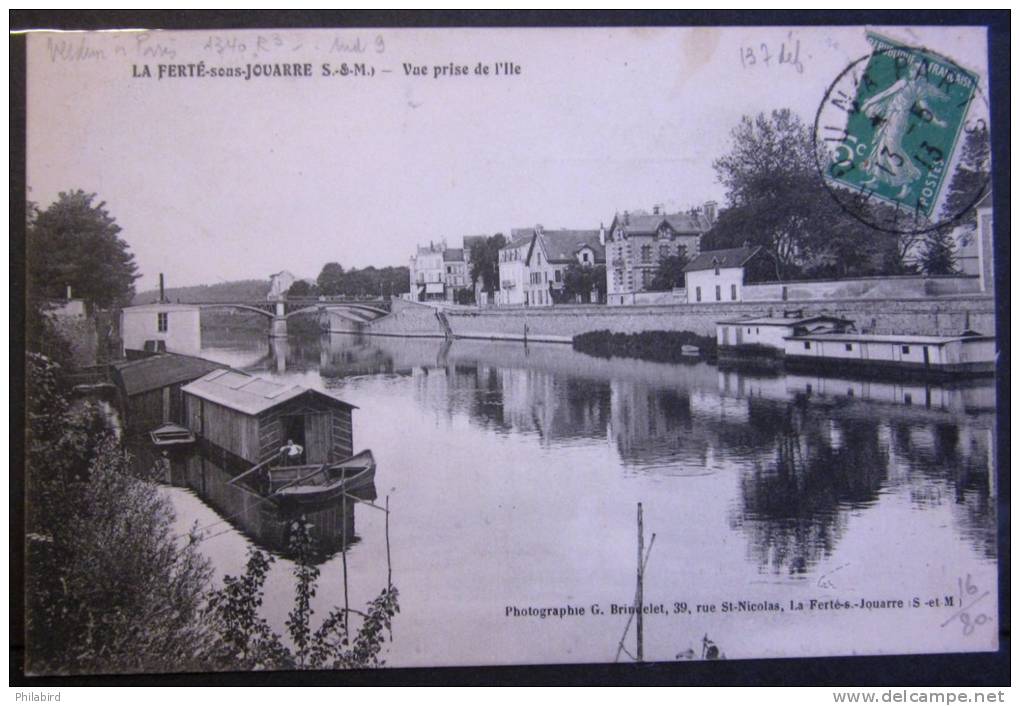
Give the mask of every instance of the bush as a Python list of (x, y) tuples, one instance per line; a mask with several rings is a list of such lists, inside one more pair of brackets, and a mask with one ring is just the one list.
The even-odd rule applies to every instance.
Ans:
[(26, 672), (41, 674), (171, 671), (201, 668), (212, 636), (198, 620), (210, 577), (209, 564), (198, 552), (193, 538), (179, 539), (173, 531), (174, 512), (156, 484), (132, 474), (130, 459), (90, 404), (71, 406), (61, 392), (59, 368), (43, 356), (29, 355), (27, 369), (30, 393), (26, 466), (27, 495), (26, 552)]
[(622, 357), (664, 362), (689, 362), (693, 357), (682, 354), (682, 345), (697, 346), (701, 358), (715, 359), (717, 352), (717, 345), (714, 337), (703, 336), (687, 331), (649, 331), (636, 334), (613, 333), (607, 330), (599, 330), (578, 335), (573, 338), (573, 349), (599, 357)]

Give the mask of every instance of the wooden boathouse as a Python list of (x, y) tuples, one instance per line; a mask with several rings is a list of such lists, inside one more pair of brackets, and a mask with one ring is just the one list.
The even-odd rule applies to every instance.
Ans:
[(167, 422), (184, 424), (183, 398), (182, 389), (185, 385), (210, 373), (227, 367), (222, 364), (192, 356), (173, 354), (161, 354), (142, 358), (114, 363), (110, 367), (109, 374), (118, 391), (119, 402), (128, 430), (134, 432), (147, 432)]
[(281, 447), (291, 441), (303, 448), (299, 458), (291, 459), (290, 463), (317, 464), (341, 460), (353, 454), (352, 411), (357, 407), (319, 391), (295, 385), (287, 385), (234, 370), (219, 370), (208, 374), (182, 388), (186, 426), (200, 437), (201, 441), (222, 450), (245, 465), (259, 464), (279, 454)]

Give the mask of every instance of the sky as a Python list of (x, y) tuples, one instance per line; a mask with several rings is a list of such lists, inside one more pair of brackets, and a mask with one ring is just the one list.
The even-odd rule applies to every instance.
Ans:
[[(738, 28), (436, 29), (37, 33), (28, 37), (27, 197), (44, 208), (63, 190), (95, 192), (116, 219), (142, 273), (136, 289), (154, 288), (162, 271), (171, 287), (259, 277), (286, 269), (302, 277), (314, 277), (329, 260), (350, 267), (406, 265), (416, 245), (444, 239), (458, 248), (464, 235), (506, 233), (514, 227), (597, 228), (623, 210), (689, 208), (711, 200), (726, 203), (711, 162), (728, 151), (731, 132), (743, 115), (789, 107), (811, 125), (827, 88), (850, 63), (869, 53), (865, 29), (937, 51), (979, 74), (987, 96), (987, 43), (983, 28)], [(248, 65), (290, 66), (311, 64), (312, 76), (244, 77)], [(199, 64), (207, 71), (239, 70), (242, 77), (159, 76), (159, 67)], [(322, 75), (324, 63), (334, 70), (357, 62), (375, 70), (373, 76)], [(467, 75), (433, 75), (451, 64), (468, 67)], [(493, 75), (498, 62), (512, 62), (520, 73)], [(425, 67), (426, 76), (406, 75), (412, 67)], [(488, 76), (474, 73), (479, 63), (489, 68)]]

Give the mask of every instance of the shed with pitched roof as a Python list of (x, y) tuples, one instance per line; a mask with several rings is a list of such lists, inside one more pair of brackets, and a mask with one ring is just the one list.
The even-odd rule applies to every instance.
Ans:
[(209, 374), (183, 387), (185, 413), (188, 427), (204, 441), (249, 464), (256, 464), (269, 459), (291, 440), (302, 448), (300, 458), (290, 459), (291, 465), (333, 462), (348, 457), (353, 453), (352, 405), (330, 395), (297, 385), (289, 385), (234, 370), (221, 370)]

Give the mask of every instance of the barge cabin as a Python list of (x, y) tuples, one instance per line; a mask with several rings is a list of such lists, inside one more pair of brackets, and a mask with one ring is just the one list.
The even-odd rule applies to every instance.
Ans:
[(301, 448), (300, 454), (288, 457), (289, 464), (320, 464), (339, 461), (353, 455), (352, 411), (357, 407), (323, 393), (296, 385), (290, 386), (234, 370), (218, 370), (183, 387), (185, 425), (199, 437), (200, 441), (220, 449), (245, 467), (266, 462), (279, 455), (282, 447), (292, 442)]
[(128, 430), (132, 432), (148, 432), (165, 423), (183, 424), (185, 420), (183, 409), (183, 398), (182, 387), (214, 371), (223, 370), (224, 365), (192, 356), (172, 354), (161, 354), (143, 358), (115, 363), (111, 365), (111, 377), (117, 388), (120, 406)]
[(742, 353), (779, 356), (785, 352), (785, 340), (792, 336), (833, 332), (845, 332), (854, 330), (854, 325), (852, 321), (838, 317), (827, 315), (804, 316), (802, 311), (795, 311), (790, 316), (776, 317), (771, 316), (721, 321), (716, 323), (717, 343), (721, 352)]
[(888, 372), (900, 375), (918, 374), (923, 376), (946, 377), (994, 374), (996, 355), (995, 337), (967, 331), (957, 336), (889, 335), (845, 333), (814, 333), (790, 336), (785, 339), (785, 365), (789, 367), (832, 368), (841, 371)]

